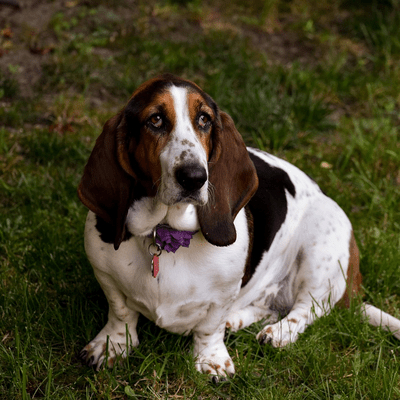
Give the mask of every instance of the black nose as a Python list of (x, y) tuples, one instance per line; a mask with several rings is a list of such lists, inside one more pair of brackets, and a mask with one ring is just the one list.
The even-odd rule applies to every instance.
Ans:
[(186, 165), (176, 169), (175, 174), (176, 179), (180, 186), (188, 192), (193, 192), (200, 189), (203, 186), (207, 179), (207, 173), (204, 167), (197, 165)]

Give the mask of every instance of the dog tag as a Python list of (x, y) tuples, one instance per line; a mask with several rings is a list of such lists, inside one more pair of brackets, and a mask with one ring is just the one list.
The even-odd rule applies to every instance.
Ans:
[[(148, 250), (149, 254), (152, 256), (151, 265), (151, 269), (152, 275), (155, 279), (156, 278), (159, 272), (159, 256), (161, 255), (162, 251), (162, 250), (161, 246), (157, 243), (156, 242), (156, 229), (154, 229), (153, 234), (153, 240), (151, 244), (149, 245)], [(155, 247), (155, 251), (153, 250)]]
[(154, 254), (152, 258), (151, 267), (152, 271), (152, 275), (155, 279), (157, 277), (159, 270), (159, 256), (155, 254)]

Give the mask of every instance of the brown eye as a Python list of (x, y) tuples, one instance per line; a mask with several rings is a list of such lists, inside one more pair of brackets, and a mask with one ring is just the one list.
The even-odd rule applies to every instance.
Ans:
[(209, 127), (211, 123), (211, 119), (207, 114), (203, 113), (198, 117), (198, 124), (201, 129), (205, 130)]
[(160, 129), (163, 125), (163, 120), (161, 116), (162, 115), (156, 114), (152, 116), (151, 116), (149, 120), (149, 123), (155, 128)]

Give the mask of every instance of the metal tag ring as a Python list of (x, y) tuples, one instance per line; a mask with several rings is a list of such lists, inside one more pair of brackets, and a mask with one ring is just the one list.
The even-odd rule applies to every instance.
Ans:
[[(160, 256), (162, 252), (162, 250), (159, 244), (155, 243), (151, 243), (148, 248), (148, 251), (151, 256), (157, 255), (155, 256)], [(154, 252), (150, 249), (153, 247), (157, 248), (156, 249), (156, 251)]]

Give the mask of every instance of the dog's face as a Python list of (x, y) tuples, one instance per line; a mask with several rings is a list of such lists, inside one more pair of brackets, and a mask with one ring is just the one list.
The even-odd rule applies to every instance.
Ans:
[(207, 204), (209, 184), (208, 177), (208, 164), (213, 146), (213, 138), (216, 134), (216, 130), (222, 128), (218, 109), (214, 101), (198, 87), (192, 83), (174, 78), (167, 80), (159, 78), (143, 84), (135, 93), (129, 102), (124, 112), (128, 128), (128, 135), (134, 143), (132, 154), (138, 168), (157, 191), (156, 195), (161, 202), (167, 205), (171, 205), (181, 202), (189, 202), (193, 204), (202, 206)]
[(257, 188), (258, 181), (254, 166), (250, 159), (243, 141), (231, 118), (219, 109), (214, 101), (194, 83), (168, 74), (147, 81), (136, 90), (124, 109), (106, 123), (86, 166), (78, 191), (81, 201), (98, 216), (115, 228), (115, 245), (116, 250), (124, 236), (126, 216), (129, 208), (135, 200), (147, 196), (168, 206), (183, 202), (196, 205), (199, 223), (203, 234), (210, 243), (219, 246), (229, 245), (237, 239), (233, 221), (240, 209), (245, 206)]

